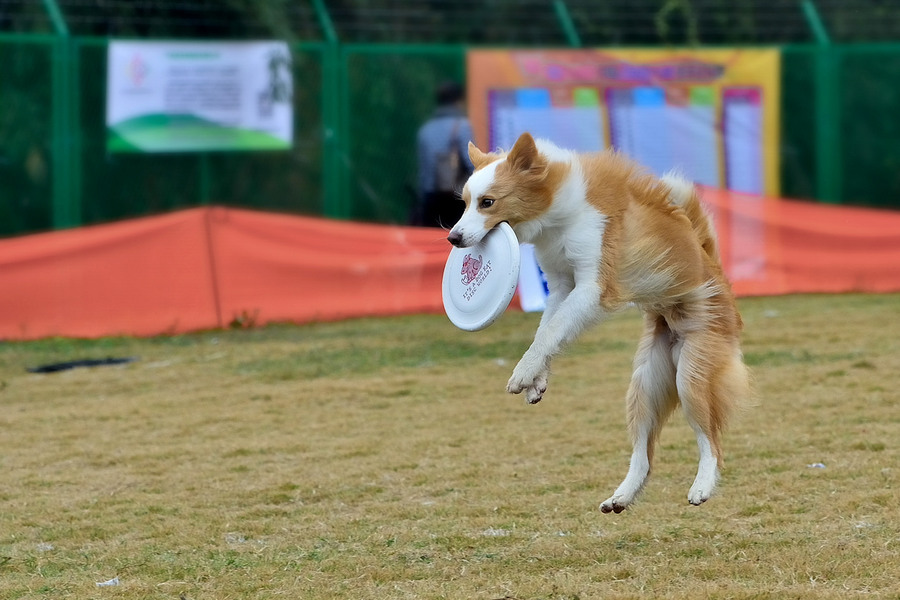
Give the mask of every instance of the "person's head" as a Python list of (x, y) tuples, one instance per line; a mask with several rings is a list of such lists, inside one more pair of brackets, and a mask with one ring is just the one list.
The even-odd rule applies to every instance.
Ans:
[(462, 102), (465, 96), (465, 90), (462, 85), (454, 81), (447, 81), (440, 84), (437, 88), (435, 98), (437, 104), (441, 106), (451, 106)]

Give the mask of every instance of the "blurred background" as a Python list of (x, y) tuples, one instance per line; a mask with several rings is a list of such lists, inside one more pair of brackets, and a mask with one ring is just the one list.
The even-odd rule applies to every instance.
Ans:
[[(0, 236), (73, 227), (211, 204), (383, 223), (406, 223), (416, 177), (415, 133), (434, 108), (433, 90), (441, 81), (466, 79), (466, 50), (473, 48), (553, 48), (778, 47), (781, 51), (780, 188), (781, 196), (842, 204), (900, 209), (900, 2), (883, 0), (107, 0), (0, 0)], [(106, 67), (108, 43), (113, 39), (170, 40), (285, 40), (292, 54), (294, 137), (290, 151), (125, 154), (106, 151)]]

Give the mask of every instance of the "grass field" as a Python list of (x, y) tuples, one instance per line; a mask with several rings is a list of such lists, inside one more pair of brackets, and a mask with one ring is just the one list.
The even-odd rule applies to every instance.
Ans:
[[(575, 599), (602, 598), (900, 598), (900, 340), (898, 295), (825, 295), (743, 300), (746, 359), (753, 369), (758, 398), (725, 437), (726, 463), (718, 494), (701, 507), (688, 506), (686, 495), (696, 470), (696, 443), (680, 414), (665, 428), (651, 481), (637, 505), (619, 515), (603, 515), (597, 509), (626, 473), (630, 450), (624, 426), (623, 400), (641, 321), (629, 311), (590, 331), (558, 359), (544, 402), (532, 407), (503, 391), (511, 369), (530, 341), (539, 316), (511, 312), (483, 333), (458, 332), (442, 315), (352, 321), (299, 327), (284, 326), (153, 339), (55, 340), (0, 345), (0, 598), (230, 599), (325, 598)], [(134, 363), (34, 375), (25, 369), (52, 361), (134, 355)], [(117, 586), (96, 586), (117, 577)]]

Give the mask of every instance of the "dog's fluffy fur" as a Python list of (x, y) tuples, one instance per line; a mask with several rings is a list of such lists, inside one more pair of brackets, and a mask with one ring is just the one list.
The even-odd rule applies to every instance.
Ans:
[(741, 317), (720, 263), (715, 232), (691, 183), (673, 174), (658, 179), (614, 151), (578, 155), (525, 133), (507, 152), (485, 153), (469, 143), (469, 155), (476, 169), (462, 190), (466, 211), (450, 232), (448, 240), (459, 248), (475, 245), (498, 223), (508, 221), (522, 243), (533, 243), (551, 292), (533, 342), (517, 365), (507, 385), (508, 393), (523, 393), (528, 403), (539, 403), (547, 389), (551, 358), (593, 321), (632, 303), (644, 312), (644, 331), (634, 361), (634, 370), (627, 396), (627, 423), (634, 447), (629, 470), (623, 482), (601, 506), (602, 512), (620, 512), (633, 502), (649, 475), (654, 449), (662, 426), (679, 404), (696, 435), (700, 457), (697, 475), (688, 495), (689, 503), (697, 505), (707, 500), (714, 490), (722, 461), (721, 435), (731, 413), (749, 394), (748, 376), (740, 348)]

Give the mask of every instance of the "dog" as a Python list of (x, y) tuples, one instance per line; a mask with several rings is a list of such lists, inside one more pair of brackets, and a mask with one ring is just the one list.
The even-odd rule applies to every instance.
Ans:
[(696, 437), (699, 450), (699, 469), (687, 497), (692, 506), (708, 501), (717, 483), (723, 459), (721, 436), (730, 416), (749, 396), (749, 374), (743, 360), (739, 339), (743, 325), (732, 290), (720, 262), (716, 234), (692, 183), (674, 173), (657, 178), (614, 150), (579, 154), (523, 133), (509, 151), (483, 152), (470, 141), (468, 151), (475, 170), (462, 188), (465, 212), (449, 232), (448, 241), (459, 248), (477, 245), (492, 228), (505, 221), (512, 227), (521, 243), (532, 243), (548, 284), (549, 296), (533, 341), (512, 372), (506, 388), (509, 393), (523, 393), (528, 404), (538, 403), (547, 391), (551, 359), (586, 328), (611, 313), (632, 305), (642, 310), (644, 325), (626, 398), (627, 424), (633, 447), (629, 469), (622, 483), (600, 507), (602, 512), (620, 512), (632, 504), (648, 478), (660, 430), (679, 403)]

